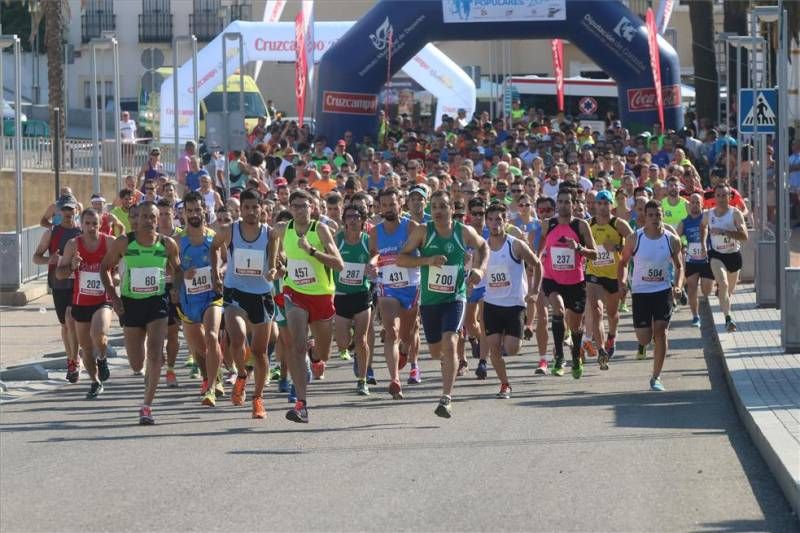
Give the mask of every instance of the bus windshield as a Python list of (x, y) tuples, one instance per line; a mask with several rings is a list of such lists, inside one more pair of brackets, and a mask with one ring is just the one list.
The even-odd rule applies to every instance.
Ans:
[[(260, 94), (256, 92), (244, 92), (243, 96), (244, 100), (244, 109), (246, 118), (256, 118), (267, 114), (265, 106)], [(213, 92), (205, 97), (204, 100), (208, 112), (223, 112), (223, 92)], [(229, 111), (239, 111), (239, 92), (228, 92), (227, 102)]]

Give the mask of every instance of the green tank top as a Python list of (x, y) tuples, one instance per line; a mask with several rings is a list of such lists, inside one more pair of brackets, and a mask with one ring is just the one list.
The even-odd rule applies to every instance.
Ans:
[(669, 202), (669, 197), (662, 199), (661, 203), (662, 207), (664, 223), (671, 225), (675, 227), (688, 216), (688, 211), (687, 207), (688, 203), (684, 198), (679, 197), (679, 201), (677, 205), (672, 206)]
[(337, 234), (337, 245), (344, 263), (344, 269), (340, 272), (334, 272), (335, 281), (337, 294), (353, 294), (362, 293), (368, 291), (370, 287), (370, 282), (365, 273), (365, 269), (370, 257), (367, 233), (362, 232), (358, 244), (350, 244), (346, 242), (344, 232)]
[[(290, 221), (286, 229), (284, 237), (284, 249), (287, 259), (287, 274), (284, 285), (298, 292), (307, 295), (334, 295), (335, 285), (332, 270), (324, 266), (321, 262), (299, 248), (297, 244), (299, 238), (294, 227), (294, 221)], [(306, 237), (309, 244), (319, 252), (324, 249), (317, 231), (318, 222), (315, 220), (310, 223)]]
[(156, 296), (162, 296), (165, 292), (167, 254), (163, 239), (159, 237), (153, 246), (144, 246), (137, 242), (134, 233), (129, 233), (128, 238), (129, 242), (124, 255), (123, 270), (121, 280), (121, 292), (122, 296), (133, 299), (144, 299)]
[(434, 222), (427, 222), (426, 227), (426, 238), (421, 250), (421, 256), (428, 257), (439, 255), (444, 255), (448, 258), (446, 264), (440, 268), (426, 265), (421, 266), (422, 283), (421, 298), (421, 305), (432, 305), (466, 300), (465, 258), (466, 254), (463, 238), (463, 224), (454, 221), (451, 235), (446, 238), (439, 235), (435, 228)]
[(129, 217), (129, 213), (118, 206), (113, 208), (110, 212), (113, 216), (117, 218), (124, 227), (124, 231), (127, 233), (132, 230), (131, 223)]

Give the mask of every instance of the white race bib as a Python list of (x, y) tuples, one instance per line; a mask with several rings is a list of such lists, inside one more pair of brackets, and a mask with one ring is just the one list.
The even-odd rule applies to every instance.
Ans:
[(687, 250), (687, 255), (689, 259), (694, 260), (702, 260), (706, 258), (706, 256), (703, 251), (702, 243), (698, 242), (688, 243)]
[(194, 276), (189, 280), (184, 280), (186, 292), (191, 295), (204, 293), (212, 291), (211, 274), (211, 267), (209, 266), (195, 269)]
[(365, 263), (356, 263), (344, 262), (344, 268), (339, 274), (339, 282), (344, 285), (358, 286), (362, 284), (364, 277), (365, 267)]
[(508, 266), (505, 264), (495, 264), (490, 266), (487, 274), (486, 281), (487, 291), (501, 291), (511, 287), (511, 281)]
[(130, 268), (130, 286), (131, 292), (139, 294), (157, 294), (163, 273), (162, 269), (155, 267), (150, 267), (146, 268)]
[(264, 272), (264, 264), (265, 254), (263, 250), (257, 250), (236, 248), (234, 251), (234, 256), (235, 274), (243, 276), (263, 276)]
[(593, 262), (594, 266), (609, 266), (615, 264), (615, 257), (613, 252), (607, 249), (606, 249), (604, 245), (598, 245), (597, 250), (597, 258)]
[(408, 269), (404, 267), (398, 267), (395, 263), (381, 267), (382, 277), (382, 282), (384, 286), (392, 288), (397, 288), (408, 287), (410, 279)]
[(299, 286), (311, 285), (317, 282), (314, 271), (309, 262), (301, 259), (288, 259), (288, 274), (293, 283)]
[(554, 271), (565, 271), (574, 270), (576, 265), (575, 258), (575, 250), (570, 248), (560, 247), (551, 247), (550, 249), (551, 265)]
[(641, 281), (650, 283), (663, 282), (666, 280), (667, 270), (661, 265), (649, 263), (642, 264), (641, 273)]
[(727, 253), (735, 251), (736, 247), (736, 241), (732, 238), (728, 236), (724, 235), (718, 235), (714, 234), (716, 235), (711, 235), (711, 240), (713, 248), (718, 252)]
[(94, 272), (80, 271), (79, 278), (80, 281), (79, 290), (80, 295), (96, 297), (101, 296), (105, 293), (101, 280), (99, 272)]
[(448, 294), (455, 293), (457, 273), (458, 265), (445, 265), (441, 267), (430, 266), (428, 276), (428, 289), (432, 292)]

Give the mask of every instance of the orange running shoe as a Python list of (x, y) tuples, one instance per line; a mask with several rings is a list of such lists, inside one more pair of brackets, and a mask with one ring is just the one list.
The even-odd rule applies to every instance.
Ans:
[(243, 406), (245, 401), (245, 395), (246, 377), (237, 377), (236, 381), (233, 387), (231, 398), (232, 404), (238, 406)]
[(261, 397), (254, 397), (252, 404), (252, 418), (257, 419), (265, 419), (267, 415), (266, 411), (264, 407), (263, 400)]

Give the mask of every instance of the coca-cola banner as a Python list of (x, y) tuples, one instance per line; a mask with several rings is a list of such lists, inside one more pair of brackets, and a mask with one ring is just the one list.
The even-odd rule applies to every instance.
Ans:
[[(654, 111), (658, 110), (656, 89), (652, 86), (647, 88), (627, 89), (627, 97), (628, 107), (630, 111)], [(663, 104), (665, 108), (676, 108), (681, 106), (681, 89), (679, 85), (663, 86), (662, 91)]]
[(647, 26), (650, 61), (652, 71), (659, 122), (662, 132), (664, 129), (664, 102), (662, 93), (660, 63), (659, 50), (657, 41), (658, 37), (655, 20), (655, 16), (652, 8), (648, 8), (646, 15), (646, 26)]
[(554, 39), (551, 41), (551, 45), (553, 60), (553, 66), (556, 85), (556, 91), (558, 111), (563, 113), (564, 109), (564, 81), (563, 58), (563, 42), (559, 39)]

